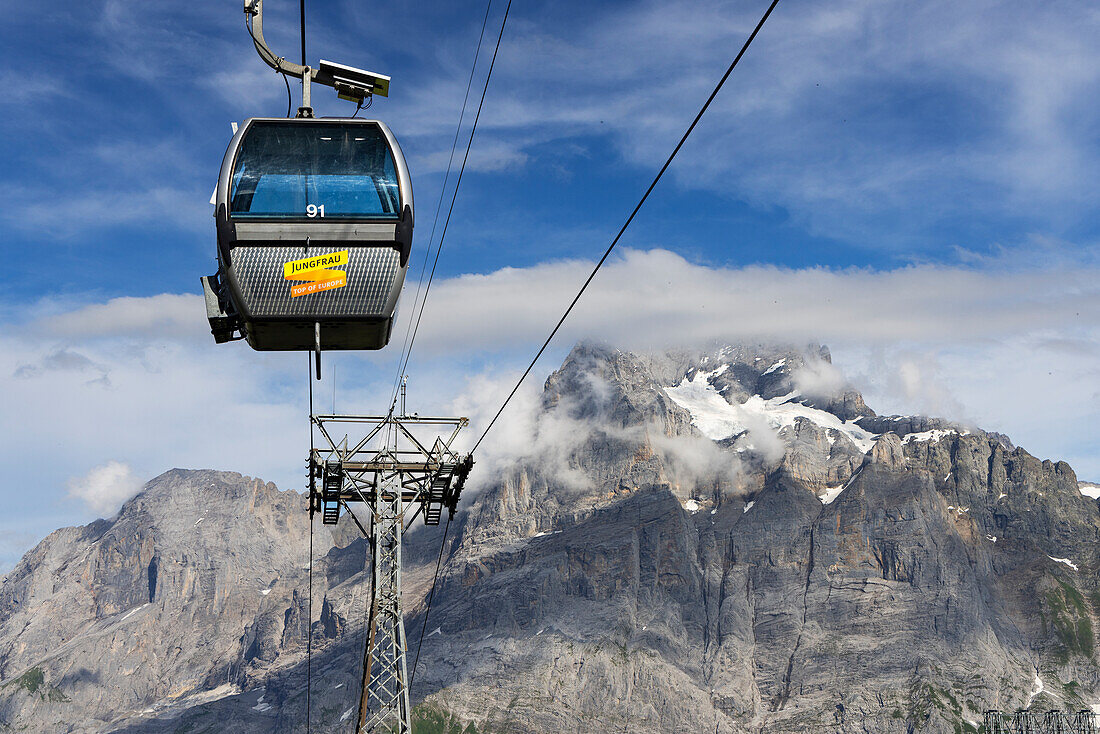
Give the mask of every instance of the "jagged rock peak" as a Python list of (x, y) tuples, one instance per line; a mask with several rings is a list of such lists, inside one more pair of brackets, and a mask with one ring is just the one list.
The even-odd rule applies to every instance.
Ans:
[[(0, 682), (30, 673), (43, 678), (42, 689), (63, 691), (65, 697), (84, 702), (77, 713), (86, 725), (79, 730), (100, 731), (125, 707), (205, 691), (221, 683), (243, 684), (250, 674), (248, 652), (269, 648), (286, 615), (281, 602), (282, 590), (296, 588), (305, 563), (309, 529), (304, 496), (234, 472), (174, 469), (153, 479), (111, 519), (56, 531), (32, 549), (0, 583)], [(39, 703), (35, 698), (10, 697), (0, 707), (0, 723), (29, 716)], [(213, 636), (222, 645), (211, 651), (205, 641)], [(74, 730), (61, 726), (41, 731)], [(143, 675), (130, 677), (139, 668)]]
[(904, 447), (900, 438), (894, 433), (888, 432), (878, 436), (864, 463), (872, 463), (896, 471), (900, 471), (906, 469), (906, 459)]
[(815, 344), (799, 347), (788, 345), (751, 344), (720, 345), (707, 349), (674, 349), (661, 352), (627, 352), (601, 343), (583, 342), (575, 345), (560, 369), (547, 378), (547, 405), (555, 405), (566, 392), (591, 390), (591, 373), (597, 373), (604, 378), (614, 378), (628, 385), (642, 376), (664, 387), (673, 387), (685, 381), (693, 382), (701, 375), (729, 402), (743, 402), (755, 395), (767, 400), (789, 395), (803, 404), (830, 412), (844, 420), (875, 416), (862, 397), (832, 364), (831, 355), (827, 347)]
[[(733, 483), (743, 488), (760, 487), (764, 477), (777, 470), (797, 480), (824, 500), (836, 495), (861, 465), (878, 436), (889, 433), (899, 439), (903, 449), (899, 455), (892, 441), (880, 448), (879, 460), (890, 463), (924, 445), (952, 437), (973, 436), (981, 443), (992, 441), (1008, 452), (1015, 449), (1007, 437), (945, 419), (920, 416), (878, 416), (834, 365), (828, 348), (815, 344), (803, 346), (755, 344), (715, 345), (708, 349), (677, 349), (660, 352), (629, 352), (605, 344), (579, 343), (546, 382), (542, 405), (543, 413), (566, 413), (580, 430), (571, 435), (570, 461), (574, 467), (592, 465), (595, 458), (606, 458), (608, 434), (602, 433), (598, 445), (578, 439), (594, 430), (614, 430), (617, 439), (644, 426), (648, 436), (672, 438), (693, 436), (708, 439), (725, 451), (741, 480)], [(651, 441), (640, 448), (630, 439), (619, 450), (626, 464), (637, 467), (637, 457), (654, 453)], [(650, 465), (659, 481), (676, 482), (665, 461), (661, 467)], [(552, 443), (552, 432), (538, 437)]]

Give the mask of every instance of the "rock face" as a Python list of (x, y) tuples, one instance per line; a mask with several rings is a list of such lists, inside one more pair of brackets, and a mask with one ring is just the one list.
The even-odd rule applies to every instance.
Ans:
[[(734, 346), (708, 353), (633, 354), (582, 344), (547, 381), (525, 452), (482, 483), (452, 526), (413, 685), (417, 719), (430, 731), (529, 732), (533, 731), (974, 732), (984, 709), (1085, 708), (1100, 701), (1100, 666), (1093, 629), (1100, 620), (1100, 512), (1066, 463), (1037, 460), (1002, 436), (934, 418), (875, 415), (831, 367), (827, 350)], [(352, 526), (315, 531), (312, 618), (307, 581), (309, 530), (302, 497), (231, 473), (172, 471), (155, 480), (113, 520), (57, 531), (35, 548), (0, 584), (0, 731), (289, 732), (305, 729), (306, 639), (312, 634), (311, 701), (313, 731), (352, 732), (363, 640), (366, 548)], [(405, 601), (410, 644), (415, 652), (442, 529), (420, 529), (407, 534)]]

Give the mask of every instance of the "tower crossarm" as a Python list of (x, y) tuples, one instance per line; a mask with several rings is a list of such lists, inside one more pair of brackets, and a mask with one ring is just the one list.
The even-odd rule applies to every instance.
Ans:
[[(463, 486), (474, 462), (471, 455), (457, 452), (452, 444), (468, 422), (466, 418), (426, 418), (390, 415), (382, 416), (310, 416), (324, 445), (311, 449), (308, 461), (311, 480), (321, 479), (319, 496), (311, 496), (310, 508), (321, 506), (323, 523), (337, 524), (342, 508), (371, 540), (372, 558), (371, 604), (368, 637), (364, 651), (362, 683), (356, 733), (412, 734), (406, 658), (407, 649), (401, 603), (401, 549), (403, 533), (419, 515), (426, 525), (438, 525), (445, 506), (453, 517)], [(371, 521), (364, 526), (351, 509), (354, 504), (368, 508)]]

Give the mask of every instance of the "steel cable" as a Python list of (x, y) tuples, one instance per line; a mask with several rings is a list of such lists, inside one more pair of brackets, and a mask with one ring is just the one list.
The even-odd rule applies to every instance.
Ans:
[(309, 384), (310, 444), (310, 451), (308, 465), (309, 498), (308, 513), (310, 526), (309, 545), (309, 569), (307, 618), (307, 658), (306, 725), (307, 733), (311, 731), (311, 689), (312, 621), (314, 541), (314, 487), (313, 464), (314, 440), (312, 424), (313, 416), (313, 397), (312, 354), (307, 353), (307, 380)]
[(472, 448), (471, 454), (477, 449), (529, 374), (594, 278), (673, 161), (759, 32), (779, 1), (773, 0), (768, 8), (683, 135), (655, 177), (577, 293), (509, 394)]
[(460, 135), (475, 72), (493, 0), (489, 0), (486, 9), (463, 101), (442, 186), (440, 190), (433, 219), (432, 227), (421, 268), (412, 310), (410, 312), (402, 349), (397, 361), (398, 367), (391, 397), (391, 412), (394, 407), (402, 373), (406, 350), (409, 346), (409, 341), (413, 323), (413, 313), (417, 310), (432, 244), (434, 240), (439, 215), (452, 168), (455, 153)]
[[(434, 276), (465, 168), (499, 50), (500, 45), (510, 12), (511, 0), (509, 0), (502, 21), (501, 26), (468, 140), (466, 148), (436, 252), (432, 268), (405, 356), (403, 365), (398, 373), (398, 380), (407, 366), (423, 313), (424, 308)], [(409, 684), (411, 690), (425, 636), (427, 622), (437, 586), (444, 551), (452, 517), (449, 513), (437, 560), (435, 572), (429, 594), (426, 609)], [(395, 392), (393, 401), (397, 401)], [(391, 413), (394, 406), (391, 402)], [(489, 11), (487, 7), (486, 19)]]
[[(275, 73), (280, 74), (284, 80), (286, 86), (287, 96), (287, 110), (286, 117), (291, 118), (292, 102), (292, 97), (287, 76), (284, 72), (276, 68)], [(245, 20), (245, 25), (248, 32), (255, 45), (259, 45), (249, 21), (247, 14)]]
[(494, 68), (502, 38), (510, 12), (511, 0), (509, 0), (503, 18), (500, 30), (479, 103), (453, 193), (444, 225), (436, 251), (434, 260), (412, 334), (402, 367), (398, 374), (403, 374), (407, 367), (432, 283), (453, 210), (468, 158)]
[(306, 25), (305, 4), (305, 0), (300, 0), (300, 20), (301, 54), (301, 65), (306, 67)]
[(414, 660), (414, 664), (410, 673), (410, 677), (409, 688), (411, 692), (424, 639), (428, 620), (441, 568), (442, 559), (448, 535), (452, 517), (448, 512), (448, 517), (440, 547), (433, 581), (426, 605), (425, 614)]

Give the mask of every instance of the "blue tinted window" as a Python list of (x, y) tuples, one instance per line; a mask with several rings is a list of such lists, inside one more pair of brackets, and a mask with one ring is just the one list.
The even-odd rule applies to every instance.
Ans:
[(230, 210), (232, 216), (242, 218), (397, 218), (400, 214), (400, 197), (392, 152), (380, 128), (372, 124), (335, 123), (257, 122), (246, 133), (237, 156), (231, 183)]

